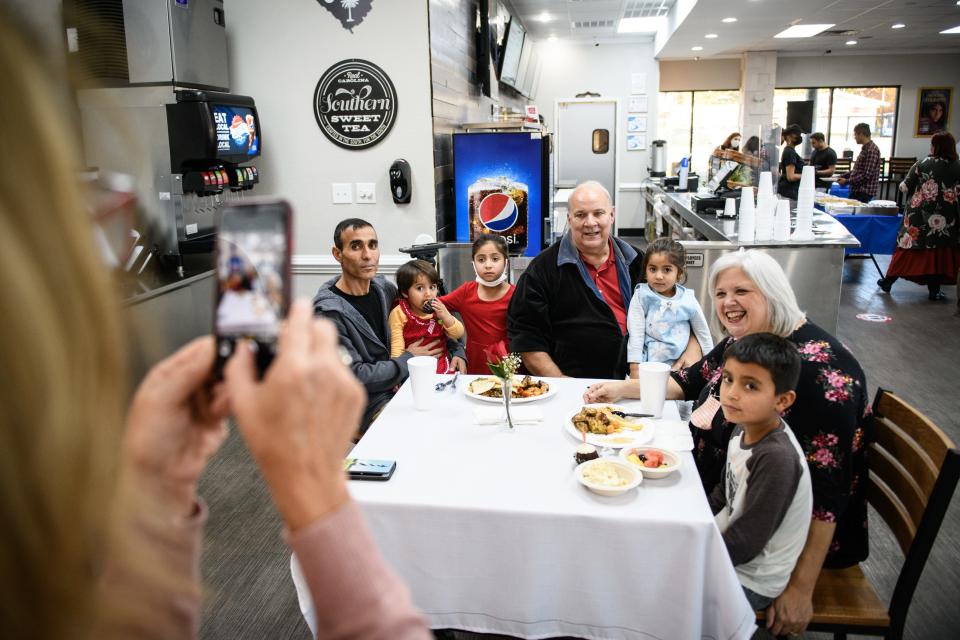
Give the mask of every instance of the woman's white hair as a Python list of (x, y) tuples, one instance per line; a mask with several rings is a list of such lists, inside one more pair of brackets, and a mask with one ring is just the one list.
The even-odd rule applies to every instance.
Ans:
[[(795, 294), (781, 266), (768, 254), (757, 249), (745, 250), (741, 249), (723, 256), (713, 264), (709, 278), (709, 290), (712, 301), (715, 297), (717, 281), (721, 273), (732, 268), (739, 268), (750, 278), (767, 301), (768, 321), (768, 331), (782, 337), (788, 337), (806, 318), (805, 313), (799, 308)], [(716, 310), (716, 304), (713, 304), (713, 317), (726, 332)]]

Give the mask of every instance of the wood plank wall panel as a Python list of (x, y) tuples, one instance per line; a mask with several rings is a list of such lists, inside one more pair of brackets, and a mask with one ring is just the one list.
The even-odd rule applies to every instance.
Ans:
[(455, 215), (452, 134), (461, 131), (463, 123), (488, 121), (493, 102), (521, 110), (527, 100), (508, 87), (494, 88), (494, 99), (482, 96), (476, 81), (476, 49), (474, 37), (477, 3), (473, 0), (429, 0), (432, 108), (437, 240), (455, 241)]

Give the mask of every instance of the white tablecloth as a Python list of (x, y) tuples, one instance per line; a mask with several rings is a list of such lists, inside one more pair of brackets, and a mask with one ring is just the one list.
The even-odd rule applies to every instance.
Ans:
[[(562, 636), (611, 639), (749, 638), (755, 618), (743, 594), (704, 496), (690, 452), (682, 452), (683, 468), (663, 480), (645, 479), (639, 488), (617, 498), (596, 496), (576, 482), (572, 455), (578, 443), (562, 426), (581, 405), (587, 379), (548, 379), (559, 390), (556, 396), (527, 405), (542, 408), (544, 423), (524, 425), (511, 432), (504, 426), (474, 425), (473, 409), (488, 404), (449, 390), (438, 394), (432, 411), (415, 412), (409, 382), (404, 385), (353, 451), (351, 457), (397, 460), (397, 470), (389, 482), (351, 481), (349, 490), (361, 506), (382, 553), (410, 587), (414, 602), (428, 617), (432, 628), (453, 628), (531, 638)], [(674, 403), (667, 402), (655, 444), (674, 429), (682, 430)], [(292, 562), (302, 610), (312, 629), (313, 612), (301, 577)]]

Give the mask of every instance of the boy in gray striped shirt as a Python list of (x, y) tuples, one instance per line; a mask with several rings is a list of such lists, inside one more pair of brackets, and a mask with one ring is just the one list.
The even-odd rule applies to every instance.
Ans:
[(724, 480), (710, 496), (711, 507), (747, 599), (755, 609), (765, 609), (783, 591), (806, 541), (812, 510), (812, 492), (808, 467), (802, 449), (781, 415), (794, 403), (801, 364), (797, 348), (787, 340), (769, 333), (745, 335), (726, 351), (720, 391), (720, 400), (725, 419), (735, 425), (728, 445)]

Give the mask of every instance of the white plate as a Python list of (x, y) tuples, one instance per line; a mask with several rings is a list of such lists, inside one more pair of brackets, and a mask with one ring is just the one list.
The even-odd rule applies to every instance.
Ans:
[[(466, 396), (482, 401), (503, 404), (503, 397), (493, 397), (480, 395), (469, 391), (469, 386), (474, 380), (491, 376), (477, 376), (463, 382), (462, 389)], [(545, 381), (548, 386), (547, 392), (542, 395), (524, 398), (511, 398), (510, 405), (529, 403), (545, 399), (551, 397), (557, 393), (556, 385), (549, 382)], [(539, 381), (541, 378), (530, 376), (535, 381)]]
[[(626, 430), (607, 435), (586, 433), (586, 442), (599, 447), (619, 448), (641, 446), (653, 441), (655, 427), (649, 419), (626, 418), (646, 426), (640, 431)], [(564, 422), (564, 427), (567, 432), (578, 441), (583, 441), (583, 436), (573, 423), (573, 418), (585, 407), (600, 407), (604, 406), (630, 413), (631, 409), (619, 405), (608, 403), (582, 405), (572, 412)]]

